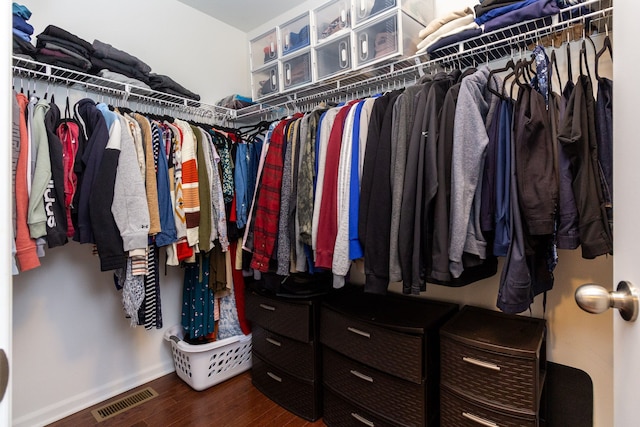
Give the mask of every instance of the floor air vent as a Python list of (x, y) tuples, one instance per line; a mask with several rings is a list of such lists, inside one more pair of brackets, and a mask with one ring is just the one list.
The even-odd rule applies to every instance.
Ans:
[(96, 420), (100, 422), (115, 416), (152, 399), (159, 395), (152, 387), (148, 387), (139, 391), (126, 396), (109, 404), (91, 411)]

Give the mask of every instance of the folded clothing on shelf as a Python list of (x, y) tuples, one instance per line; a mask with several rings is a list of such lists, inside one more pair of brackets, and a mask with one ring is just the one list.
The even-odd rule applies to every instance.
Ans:
[(37, 36), (37, 41), (36, 45), (37, 51), (34, 56), (36, 60), (58, 66), (72, 69), (77, 71), (88, 72), (91, 67), (90, 57), (93, 52), (93, 48), (90, 43), (63, 29), (53, 25), (48, 25), (42, 33)]
[(154, 90), (182, 97), (199, 101), (201, 96), (190, 91), (179, 84), (169, 77), (165, 75), (150, 73), (149, 76), (149, 86)]
[(255, 104), (251, 98), (242, 96), (237, 94), (232, 94), (216, 102), (216, 105), (226, 108), (235, 109), (240, 109)]
[(109, 44), (96, 39), (93, 42), (94, 56), (101, 59), (106, 59), (129, 65), (135, 68), (141, 72), (147, 74), (151, 72), (151, 67), (136, 57), (116, 48)]

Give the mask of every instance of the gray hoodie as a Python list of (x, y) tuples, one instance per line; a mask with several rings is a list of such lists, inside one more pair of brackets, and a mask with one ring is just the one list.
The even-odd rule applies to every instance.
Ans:
[[(481, 233), (480, 222), (480, 203), (482, 174), (488, 140), (487, 128), (499, 99), (486, 88), (490, 70), (486, 67), (482, 67), (475, 73), (462, 80), (455, 116), (451, 179), (451, 205), (449, 239), (450, 243), (449, 248), (450, 272), (455, 279), (463, 273), (462, 254), (466, 252), (478, 256), (481, 260), (486, 258), (486, 241)], [(500, 84), (495, 76), (496, 86)]]

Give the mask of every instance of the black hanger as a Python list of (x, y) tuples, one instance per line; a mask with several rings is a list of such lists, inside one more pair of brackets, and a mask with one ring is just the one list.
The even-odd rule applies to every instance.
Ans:
[(603, 46), (600, 51), (596, 52), (595, 59), (595, 73), (597, 81), (601, 81), (602, 79), (599, 74), (599, 61), (601, 56), (608, 51), (612, 59), (613, 58), (612, 47), (611, 41), (609, 35), (606, 35), (603, 42)]
[[(562, 84), (561, 77), (559, 72), (555, 50), (553, 50), (550, 55), (549, 66), (555, 69), (556, 74), (558, 81), (559, 88), (562, 89)], [(551, 93), (553, 84), (552, 85), (553, 75), (551, 75), (549, 79), (549, 93)], [(552, 72), (553, 74), (553, 70), (552, 68)]]
[(505, 98), (503, 94), (491, 86), (492, 78), (494, 74), (500, 73), (511, 70), (515, 69), (515, 64), (512, 59), (509, 59), (505, 66), (506, 67), (493, 69), (489, 72), (487, 87), (490, 92), (495, 95), (503, 99)]
[(580, 74), (582, 77), (583, 73), (583, 69), (582, 67), (584, 63), (584, 65), (589, 79), (591, 79), (590, 71), (589, 68), (587, 60), (586, 41), (583, 39), (580, 51)]
[(571, 47), (570, 43), (567, 43), (566, 48), (566, 54), (567, 74), (568, 76), (567, 83), (573, 83), (572, 61), (571, 56)]

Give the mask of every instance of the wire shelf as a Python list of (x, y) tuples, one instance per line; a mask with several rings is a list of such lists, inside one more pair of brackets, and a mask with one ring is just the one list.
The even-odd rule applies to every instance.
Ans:
[(435, 51), (430, 54), (419, 54), (394, 62), (383, 64), (342, 75), (331, 80), (319, 82), (298, 89), (294, 92), (277, 94), (264, 100), (260, 103), (236, 111), (236, 119), (240, 121), (250, 121), (278, 115), (285, 115), (295, 111), (308, 111), (322, 101), (340, 102), (390, 90), (399, 89), (418, 82), (426, 73), (445, 67), (463, 68), (521, 54), (531, 45), (547, 37), (578, 27), (584, 36), (586, 29), (601, 32), (611, 27), (613, 8), (611, 0), (588, 0), (581, 3), (561, 9), (559, 13), (553, 16), (529, 20), (496, 30)]
[(531, 45), (569, 29), (580, 28), (583, 37), (587, 31), (601, 32), (610, 28), (613, 14), (612, 0), (587, 0), (581, 3), (561, 9), (559, 13), (553, 16), (525, 21), (448, 46), (428, 54), (422, 54), (357, 70), (268, 97), (253, 105), (236, 110), (165, 93), (39, 62), (19, 56), (13, 56), (13, 72), (15, 77), (25, 77), (69, 86), (76, 89), (108, 94), (123, 100), (164, 107), (191, 115), (206, 118), (216, 123), (239, 122), (247, 123), (290, 114), (299, 111), (309, 111), (323, 101), (341, 102), (405, 87), (416, 83), (427, 73), (447, 67), (463, 68), (522, 54)]
[(13, 72), (14, 78), (21, 78), (34, 79), (50, 83), (65, 85), (73, 89), (102, 93), (120, 99), (126, 102), (132, 101), (144, 104), (164, 107), (191, 115), (206, 118), (216, 122), (235, 120), (236, 110), (204, 103), (194, 100), (104, 78), (40, 62), (20, 56), (13, 56)]

